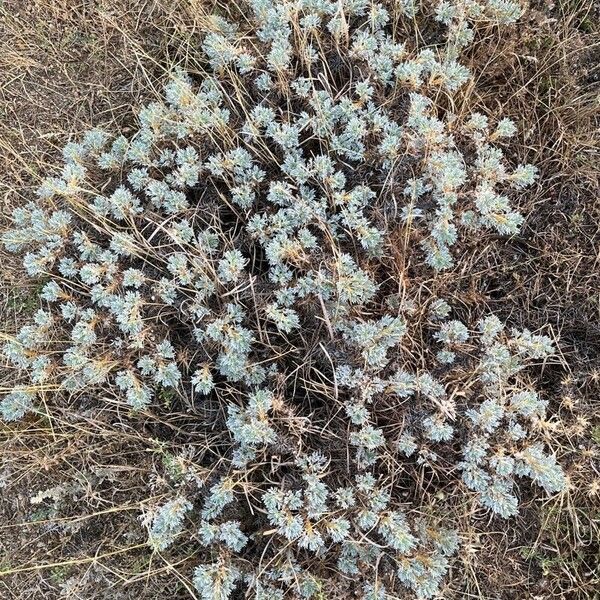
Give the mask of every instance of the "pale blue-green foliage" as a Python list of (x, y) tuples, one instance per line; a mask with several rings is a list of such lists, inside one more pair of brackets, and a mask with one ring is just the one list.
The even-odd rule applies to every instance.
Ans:
[(441, 299), (435, 299), (429, 307), (429, 312), (432, 319), (439, 320), (444, 319), (449, 315), (451, 311), (451, 307), (445, 300)]
[(214, 382), (213, 377), (208, 365), (205, 365), (195, 371), (191, 380), (194, 390), (204, 395), (209, 394), (214, 388)]
[(443, 415), (435, 415), (433, 416), (429, 416), (424, 419), (423, 424), (424, 434), (426, 438), (435, 442), (449, 441), (453, 436), (454, 429), (450, 424), (446, 422)]
[(417, 593), (419, 597), (429, 598), (436, 595), (439, 589), (441, 583), (448, 570), (449, 564), (447, 557), (440, 553), (437, 553), (423, 558), (417, 557), (411, 560), (404, 560), (399, 563), (397, 571), (397, 575), (402, 583), (411, 588)]
[(373, 465), (376, 461), (378, 456), (377, 449), (385, 445), (385, 438), (382, 430), (369, 424), (363, 424), (360, 429), (351, 433), (349, 437), (350, 444), (357, 447), (357, 451), (356, 458), (359, 465), (363, 467)]
[(544, 454), (541, 444), (535, 444), (525, 448), (514, 456), (517, 460), (515, 467), (515, 472), (519, 475), (528, 476), (536, 483), (544, 488), (548, 493), (552, 493), (560, 491), (565, 488), (566, 482), (564, 474), (561, 468), (557, 463), (555, 457)]
[(386, 587), (384, 583), (378, 582), (380, 583), (373, 584), (369, 583), (364, 585), (362, 600), (386, 600), (388, 597)]
[(401, 435), (396, 444), (397, 450), (406, 456), (409, 457), (414, 454), (418, 447), (414, 436), (408, 432), (404, 431)]
[[(377, 481), (369, 474), (356, 477), (356, 493), (348, 489), (337, 489), (333, 495), (338, 506), (345, 511), (345, 517), (322, 517), (328, 509), (326, 502), (329, 493), (326, 486), (316, 485), (323, 466), (321, 458), (317, 456), (298, 463), (304, 471), (303, 477), (308, 485), (304, 494), (299, 490), (293, 492), (273, 489), (267, 492), (263, 499), (270, 522), (277, 527), (278, 534), (291, 541), (295, 541), (300, 547), (315, 551), (323, 547), (324, 540), (328, 538), (334, 544), (341, 544), (338, 566), (346, 574), (358, 574), (358, 560), (368, 564), (374, 564), (383, 548), (399, 553), (399, 569), (404, 562), (419, 568), (410, 554), (417, 546), (423, 548), (433, 540), (436, 547), (434, 557), (444, 564), (444, 574), (447, 567), (441, 557), (455, 553), (458, 544), (456, 535), (443, 528), (428, 529), (423, 523), (419, 523), (416, 530), (412, 530), (402, 512), (388, 509), (390, 497), (388, 492), (378, 487)], [(354, 527), (363, 532), (362, 544), (354, 544), (352, 533)], [(305, 507), (309, 518), (321, 517), (319, 525), (302, 519), (302, 512)], [(407, 581), (408, 586), (417, 589), (418, 579)], [(369, 536), (376, 536), (377, 541)]]
[(300, 324), (298, 313), (294, 309), (290, 308), (280, 307), (274, 303), (267, 306), (266, 311), (267, 316), (276, 326), (279, 330), (285, 333), (289, 333), (294, 329), (298, 328)]
[(172, 344), (167, 340), (156, 345), (155, 353), (151, 356), (144, 356), (137, 362), (137, 366), (143, 376), (147, 377), (151, 376), (154, 382), (165, 387), (177, 387), (181, 377), (181, 373), (177, 364), (174, 350)]
[(233, 484), (231, 479), (224, 477), (210, 488), (209, 493), (205, 501), (201, 514), (202, 518), (209, 521), (221, 515), (226, 506), (230, 504), (234, 501)]
[[(319, 573), (340, 569), (355, 595), (371, 600), (414, 594), (425, 599), (437, 595), (459, 542), (450, 517), (436, 521), (433, 507), (407, 503), (389, 469), (402, 468), (403, 477), (455, 465), (441, 477), (494, 513), (506, 518), (518, 512), (518, 483), (527, 477), (550, 494), (562, 490), (567, 481), (557, 461), (536, 438), (536, 425), (546, 417), (547, 401), (518, 377), (529, 364), (550, 359), (552, 339), (526, 330), (507, 333), (497, 317), (487, 317), (479, 324), (450, 318), (452, 307), (430, 291), (438, 285), (407, 283), (404, 266), (425, 262), (435, 270), (449, 269), (461, 254), (460, 242), (484, 230), (514, 236), (524, 221), (514, 205), (522, 189), (536, 180), (535, 166), (510, 164), (501, 148), (518, 131), (513, 121), (496, 114), (453, 114), (437, 106), (463, 106), (454, 95), (475, 82), (462, 55), (481, 23), (514, 23), (522, 9), (510, 0), (462, 0), (435, 3), (434, 10), (441, 41), (417, 49), (397, 19), (420, 19), (420, 2), (409, 0), (385, 4), (363, 0), (248, 0), (243, 23), (235, 24), (218, 15), (208, 20), (201, 46), (211, 71), (196, 80), (176, 69), (164, 89), (164, 100), (141, 108), (138, 130), (128, 138), (94, 130), (64, 148), (62, 170), (42, 182), (36, 200), (13, 212), (14, 226), (1, 237), (7, 250), (21, 254), (28, 275), (45, 278), (40, 298), (43, 308), (3, 346), (4, 355), (17, 373), (15, 387), (0, 400), (3, 419), (35, 418), (37, 392), (47, 387), (103, 399), (109, 393), (147, 415), (163, 410), (161, 388), (172, 388), (171, 402), (197, 420), (198, 443), (209, 441), (210, 476), (195, 509), (183, 496), (161, 506), (150, 524), (150, 542), (158, 551), (168, 550), (191, 520), (204, 551), (193, 582), (202, 600), (226, 600), (237, 588), (258, 598), (317, 597), (326, 593)], [(241, 516), (249, 503), (257, 529), (251, 532)], [(196, 408), (212, 416), (198, 420)]]
[(482, 430), (487, 433), (493, 433), (498, 427), (504, 415), (504, 410), (503, 406), (493, 399), (485, 399), (477, 409), (470, 409), (467, 411), (467, 415), (471, 420), (474, 426)]
[(443, 322), (435, 336), (437, 340), (446, 345), (450, 346), (466, 342), (469, 338), (469, 332), (465, 325), (462, 322), (455, 320)]
[(480, 322), (480, 341), (483, 347), (483, 358), (480, 363), (479, 376), (485, 396), (477, 408), (467, 409), (466, 416), (470, 419), (473, 433), (471, 438), (463, 450), (463, 460), (459, 465), (463, 471), (463, 480), (470, 489), (478, 493), (482, 504), (504, 518), (516, 515), (518, 508), (518, 502), (515, 492), (515, 475), (529, 477), (549, 493), (554, 493), (566, 488), (565, 475), (553, 456), (545, 454), (541, 444), (527, 441), (529, 429), (534, 427), (537, 420), (544, 419), (547, 403), (533, 390), (521, 390), (507, 395), (504, 390), (514, 376), (525, 367), (525, 361), (546, 358), (554, 352), (552, 341), (546, 336), (533, 335), (529, 330), (519, 331), (513, 329), (511, 337), (502, 338), (503, 326), (497, 318), (489, 317)]
[(274, 443), (278, 437), (269, 419), (269, 413), (273, 407), (274, 395), (268, 390), (258, 390), (249, 396), (247, 405), (243, 408), (232, 405), (228, 407), (227, 426), (233, 438), (239, 445), (234, 454), (233, 463), (240, 467), (244, 466), (255, 457), (258, 447)]
[(363, 358), (367, 366), (381, 368), (388, 364), (388, 350), (399, 344), (406, 331), (406, 324), (403, 318), (386, 315), (378, 321), (370, 321), (341, 326), (344, 335), (350, 342), (354, 342), (361, 350)]
[[(15, 227), (3, 234), (2, 240), (7, 250), (14, 252), (23, 252), (29, 248), (36, 247), (36, 252), (25, 252), (24, 257), (24, 266), (29, 276), (35, 277), (43, 275), (51, 270), (57, 258), (62, 252), (68, 238), (72, 216), (69, 212), (62, 210), (56, 210), (49, 213), (37, 207), (32, 201), (25, 206), (15, 209), (13, 216)], [(68, 183), (59, 180), (66, 188)], [(55, 186), (55, 182), (47, 185)]]
[(0, 412), (4, 421), (15, 421), (20, 419), (27, 413), (33, 410), (33, 402), (35, 398), (35, 394), (26, 389), (15, 388), (0, 401)]
[(543, 418), (547, 405), (547, 401), (540, 399), (537, 393), (533, 391), (526, 390), (526, 391), (517, 392), (510, 397), (510, 409), (511, 409), (524, 417), (530, 417), (535, 414), (536, 414)]
[(153, 396), (152, 389), (142, 383), (133, 371), (119, 371), (115, 379), (115, 383), (121, 390), (125, 392), (127, 401), (134, 409), (142, 409), (148, 406), (152, 400)]
[(493, 477), (486, 481), (482, 488), (480, 496), (480, 500), (482, 504), (490, 509), (501, 517), (506, 518), (516, 515), (518, 511), (518, 500), (514, 495), (512, 482), (503, 478)]
[(196, 589), (200, 595), (201, 600), (228, 600), (236, 586), (242, 575), (236, 567), (223, 561), (219, 561), (215, 563), (198, 565), (194, 572), (193, 582)]
[(203, 545), (209, 545), (214, 543), (221, 542), (230, 549), (238, 553), (248, 542), (247, 536), (242, 532), (238, 521), (229, 521), (216, 525), (202, 520), (198, 534)]
[(443, 350), (436, 353), (436, 357), (439, 362), (443, 364), (451, 364), (455, 361), (456, 357), (456, 353), (447, 350)]
[(223, 258), (218, 262), (218, 272), (219, 278), (222, 283), (234, 283), (239, 279), (247, 262), (239, 250), (224, 252)]
[(291, 541), (296, 540), (302, 533), (304, 525), (300, 517), (293, 512), (298, 511), (303, 505), (301, 493), (295, 492), (272, 489), (267, 491), (263, 497), (263, 503), (267, 512), (267, 517), (270, 523), (277, 527), (278, 534)]
[(163, 551), (173, 544), (178, 535), (183, 531), (184, 525), (184, 520), (187, 513), (192, 510), (192, 505), (187, 499), (180, 497), (170, 501), (159, 508), (152, 521), (149, 537), (149, 543), (156, 550)]
[(393, 511), (389, 511), (384, 517), (380, 518), (377, 530), (389, 546), (395, 550), (405, 554), (409, 553), (413, 549), (417, 543), (416, 539), (412, 534), (404, 516), (400, 513)]
[(49, 302), (54, 302), (58, 300), (61, 293), (61, 289), (57, 282), (51, 281), (45, 284), (39, 297)]
[(205, 37), (202, 48), (210, 62), (211, 67), (216, 71), (220, 71), (232, 64), (238, 69), (241, 74), (246, 74), (252, 71), (256, 62), (256, 58), (239, 47), (235, 40), (236, 27), (227, 21), (219, 17), (213, 17), (213, 22), (216, 26), (216, 31), (211, 32)]
[(131, 268), (123, 271), (123, 287), (132, 287), (138, 289), (143, 285), (145, 281), (145, 277), (142, 271), (135, 269)]
[[(218, 371), (231, 382), (245, 381), (249, 385), (262, 383), (265, 376), (263, 368), (249, 364), (249, 357), (254, 339), (254, 334), (248, 329), (242, 325), (245, 317), (244, 309), (236, 304), (227, 304), (225, 308), (226, 312), (220, 317), (214, 319), (210, 322), (205, 322), (203, 326), (195, 329), (196, 339), (200, 342), (210, 340), (217, 343), (220, 349), (215, 364)], [(207, 309), (199, 313), (199, 320), (206, 320), (210, 315), (210, 311)]]

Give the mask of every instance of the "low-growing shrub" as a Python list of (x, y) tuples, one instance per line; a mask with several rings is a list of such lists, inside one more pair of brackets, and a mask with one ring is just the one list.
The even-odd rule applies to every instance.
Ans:
[(467, 249), (459, 241), (516, 234), (523, 219), (513, 204), (521, 189), (535, 181), (536, 168), (506, 159), (500, 143), (517, 131), (511, 120), (453, 111), (455, 99), (474, 81), (461, 59), (479, 29), (514, 22), (522, 13), (517, 3), (492, 0), (443, 2), (418, 17), (428, 24), (432, 43), (419, 48), (405, 32), (421, 4), (410, 0), (385, 4), (361, 0), (252, 0), (212, 20), (202, 48), (208, 62), (206, 74), (175, 72), (163, 91), (165, 98), (140, 110), (138, 131), (128, 138), (94, 130), (64, 148), (63, 172), (42, 182), (37, 198), (14, 212), (14, 227), (2, 238), (7, 249), (22, 254), (28, 275), (46, 280), (41, 296), (45, 306), (3, 348), (19, 375), (15, 387), (0, 403), (3, 419), (10, 421), (47, 409), (36, 400), (40, 390), (71, 399), (75, 411), (81, 394), (128, 406), (131, 419), (165, 410), (160, 400), (165, 393), (194, 420), (197, 439), (211, 440), (211, 452), (201, 460), (205, 476), (182, 479), (148, 522), (150, 546), (157, 552), (170, 551), (178, 537), (193, 534), (204, 561), (194, 571), (193, 582), (202, 599), (227, 599), (238, 588), (260, 598), (317, 597), (333, 571), (348, 595), (374, 600), (408, 593), (427, 599), (439, 593), (462, 536), (452, 510), (420, 487), (423, 469), (434, 474), (449, 507), (456, 497), (505, 520), (518, 512), (520, 485), (555, 493), (566, 485), (562, 470), (536, 433), (548, 406), (533, 388), (527, 369), (555, 352), (549, 337), (507, 327), (494, 315), (463, 323), (444, 299), (408, 281), (426, 271), (443, 276)]

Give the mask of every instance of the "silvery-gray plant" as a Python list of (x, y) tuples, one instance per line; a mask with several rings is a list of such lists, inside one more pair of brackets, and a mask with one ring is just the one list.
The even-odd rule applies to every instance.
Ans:
[[(412, 595), (427, 599), (438, 594), (461, 539), (449, 513), (402, 501), (390, 464), (439, 469), (440, 457), (456, 457), (449, 475), (454, 491), (504, 519), (517, 514), (520, 480), (526, 477), (550, 494), (566, 486), (562, 469), (536, 436), (536, 424), (545, 417), (547, 403), (519, 375), (555, 351), (549, 337), (506, 328), (494, 315), (472, 324), (456, 319), (448, 302), (422, 291), (422, 307), (389, 297), (388, 255), (399, 239), (410, 239), (407, 251), (435, 274), (453, 267), (460, 241), (491, 230), (504, 237), (518, 232), (524, 218), (513, 205), (514, 193), (535, 182), (536, 168), (507, 160), (499, 143), (517, 132), (510, 119), (440, 111), (438, 98), (451, 99), (473, 80), (461, 57), (479, 25), (514, 23), (522, 13), (519, 4), (506, 0), (441, 1), (431, 15), (419, 15), (421, 2), (410, 0), (386, 4), (364, 0), (249, 0), (241, 6), (249, 20), (241, 22), (215, 15), (202, 44), (209, 70), (198, 78), (176, 70), (164, 90), (164, 100), (142, 108), (136, 133), (128, 138), (93, 130), (65, 147), (62, 171), (42, 182), (35, 200), (13, 212), (14, 227), (2, 238), (7, 249), (22, 255), (26, 273), (45, 282), (41, 294), (43, 308), (3, 348), (16, 373), (17, 384), (0, 402), (1, 417), (10, 422), (47, 409), (37, 399), (39, 390), (68, 394), (108, 390), (135, 415), (160, 410), (159, 396), (169, 389), (188, 408), (213, 400), (222, 406), (224, 417), (206, 428), (221, 427), (223, 455), (202, 490), (163, 502), (149, 522), (149, 542), (155, 551), (168, 551), (179, 536), (194, 536), (205, 557), (192, 578), (203, 600), (226, 600), (237, 589), (252, 590), (256, 598), (320, 597), (324, 574), (335, 568), (351, 593), (370, 600)], [(432, 18), (446, 31), (442, 42), (417, 50), (396, 25), (417, 18)], [(427, 334), (419, 338), (433, 357), (430, 369), (412, 367), (404, 346), (416, 311), (426, 312)], [(460, 384), (472, 390), (467, 404), (455, 402)], [(253, 518), (246, 522), (235, 512), (253, 502)]]

